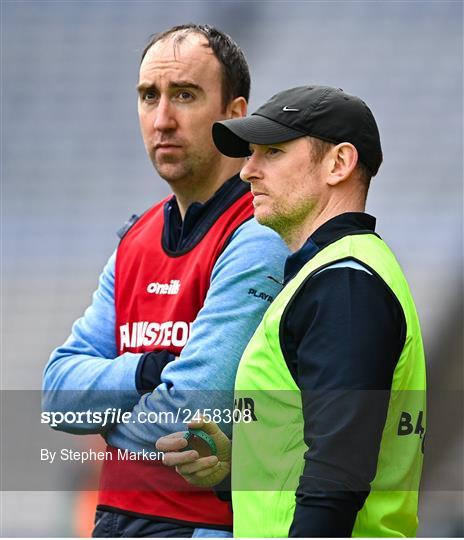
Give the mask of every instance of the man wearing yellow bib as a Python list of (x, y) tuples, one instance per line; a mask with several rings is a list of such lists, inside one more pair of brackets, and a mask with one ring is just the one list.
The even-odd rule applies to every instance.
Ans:
[[(425, 400), (426, 374), (420, 326), (408, 284), (392, 252), (375, 231), (375, 218), (363, 212), (371, 178), (376, 175), (383, 158), (377, 124), (369, 108), (362, 100), (339, 89), (316, 85), (294, 88), (276, 94), (250, 117), (219, 122), (212, 127), (215, 144), (223, 154), (233, 157), (250, 156), (240, 175), (252, 188), (256, 221), (279, 232), (293, 253), (286, 261), (284, 287), (265, 315), (241, 358), (235, 385), (236, 422), (232, 442), (232, 499), (234, 514), (234, 537), (402, 537), (415, 535), (426, 420)], [(168, 453), (165, 464), (177, 466), (177, 471), (193, 484), (207, 486), (223, 481), (229, 469), (230, 444), (215, 423), (195, 424), (211, 435), (218, 449), (218, 455), (199, 458), (197, 452)]]

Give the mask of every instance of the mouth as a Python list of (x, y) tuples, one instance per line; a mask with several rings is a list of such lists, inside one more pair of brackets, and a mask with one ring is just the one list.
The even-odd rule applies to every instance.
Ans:
[(164, 151), (170, 151), (181, 148), (181, 145), (176, 144), (172, 143), (158, 143), (154, 145), (154, 150), (157, 151), (159, 150)]
[(267, 193), (255, 191), (257, 192), (252, 192), (253, 196), (253, 200), (252, 202), (253, 206), (255, 209), (262, 205), (264, 202), (263, 198), (264, 199), (268, 197)]

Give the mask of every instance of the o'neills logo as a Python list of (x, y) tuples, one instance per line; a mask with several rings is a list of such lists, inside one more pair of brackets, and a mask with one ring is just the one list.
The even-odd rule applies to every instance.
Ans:
[(181, 284), (180, 280), (171, 280), (170, 283), (163, 283), (153, 282), (148, 284), (147, 288), (147, 292), (152, 294), (167, 295), (173, 295), (178, 294)]
[(120, 350), (131, 348), (154, 346), (160, 345), (164, 347), (172, 345), (178, 347), (183, 347), (187, 342), (190, 332), (191, 324), (183, 321), (167, 321), (162, 323), (143, 321), (128, 323), (120, 326)]

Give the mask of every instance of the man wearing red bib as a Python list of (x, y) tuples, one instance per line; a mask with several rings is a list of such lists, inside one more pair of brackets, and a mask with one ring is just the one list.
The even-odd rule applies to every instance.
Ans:
[(233, 408), (232, 392), (239, 358), (270, 302), (279, 291), (287, 249), (275, 233), (255, 223), (250, 188), (237, 176), (243, 160), (222, 156), (212, 143), (211, 128), (213, 122), (245, 116), (249, 94), (249, 71), (241, 49), (226, 35), (209, 26), (183, 25), (154, 36), (143, 53), (138, 86), (138, 112), (145, 148), (158, 174), (170, 184), (174, 195), (153, 206), (121, 231), (121, 242), (103, 271), (92, 304), (75, 324), (68, 340), (53, 352), (44, 373), (44, 409), (103, 412), (110, 407), (130, 413), (127, 421), (109, 426), (92, 423), (57, 426), (73, 433), (102, 433), (113, 458), (104, 461), (94, 536), (133, 536), (162, 537), (229, 536), (232, 525), (231, 507), (212, 490), (192, 488), (181, 477), (158, 461), (121, 459), (122, 451), (153, 452), (157, 438), (184, 428), (190, 414), (207, 409), (221, 411), (224, 430), (232, 429), (225, 412)]

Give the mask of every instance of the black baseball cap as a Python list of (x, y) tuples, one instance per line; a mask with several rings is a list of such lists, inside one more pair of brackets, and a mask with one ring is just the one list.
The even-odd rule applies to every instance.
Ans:
[(308, 135), (335, 144), (349, 142), (356, 147), (360, 161), (367, 167), (373, 176), (377, 173), (382, 161), (382, 152), (378, 128), (373, 115), (366, 103), (356, 96), (345, 93), (342, 89), (326, 86), (311, 85), (292, 88), (276, 94), (266, 103), (259, 108), (251, 116), (213, 123), (213, 140), (220, 152), (229, 157), (244, 157), (250, 155), (249, 144), (274, 144), (288, 141)]

